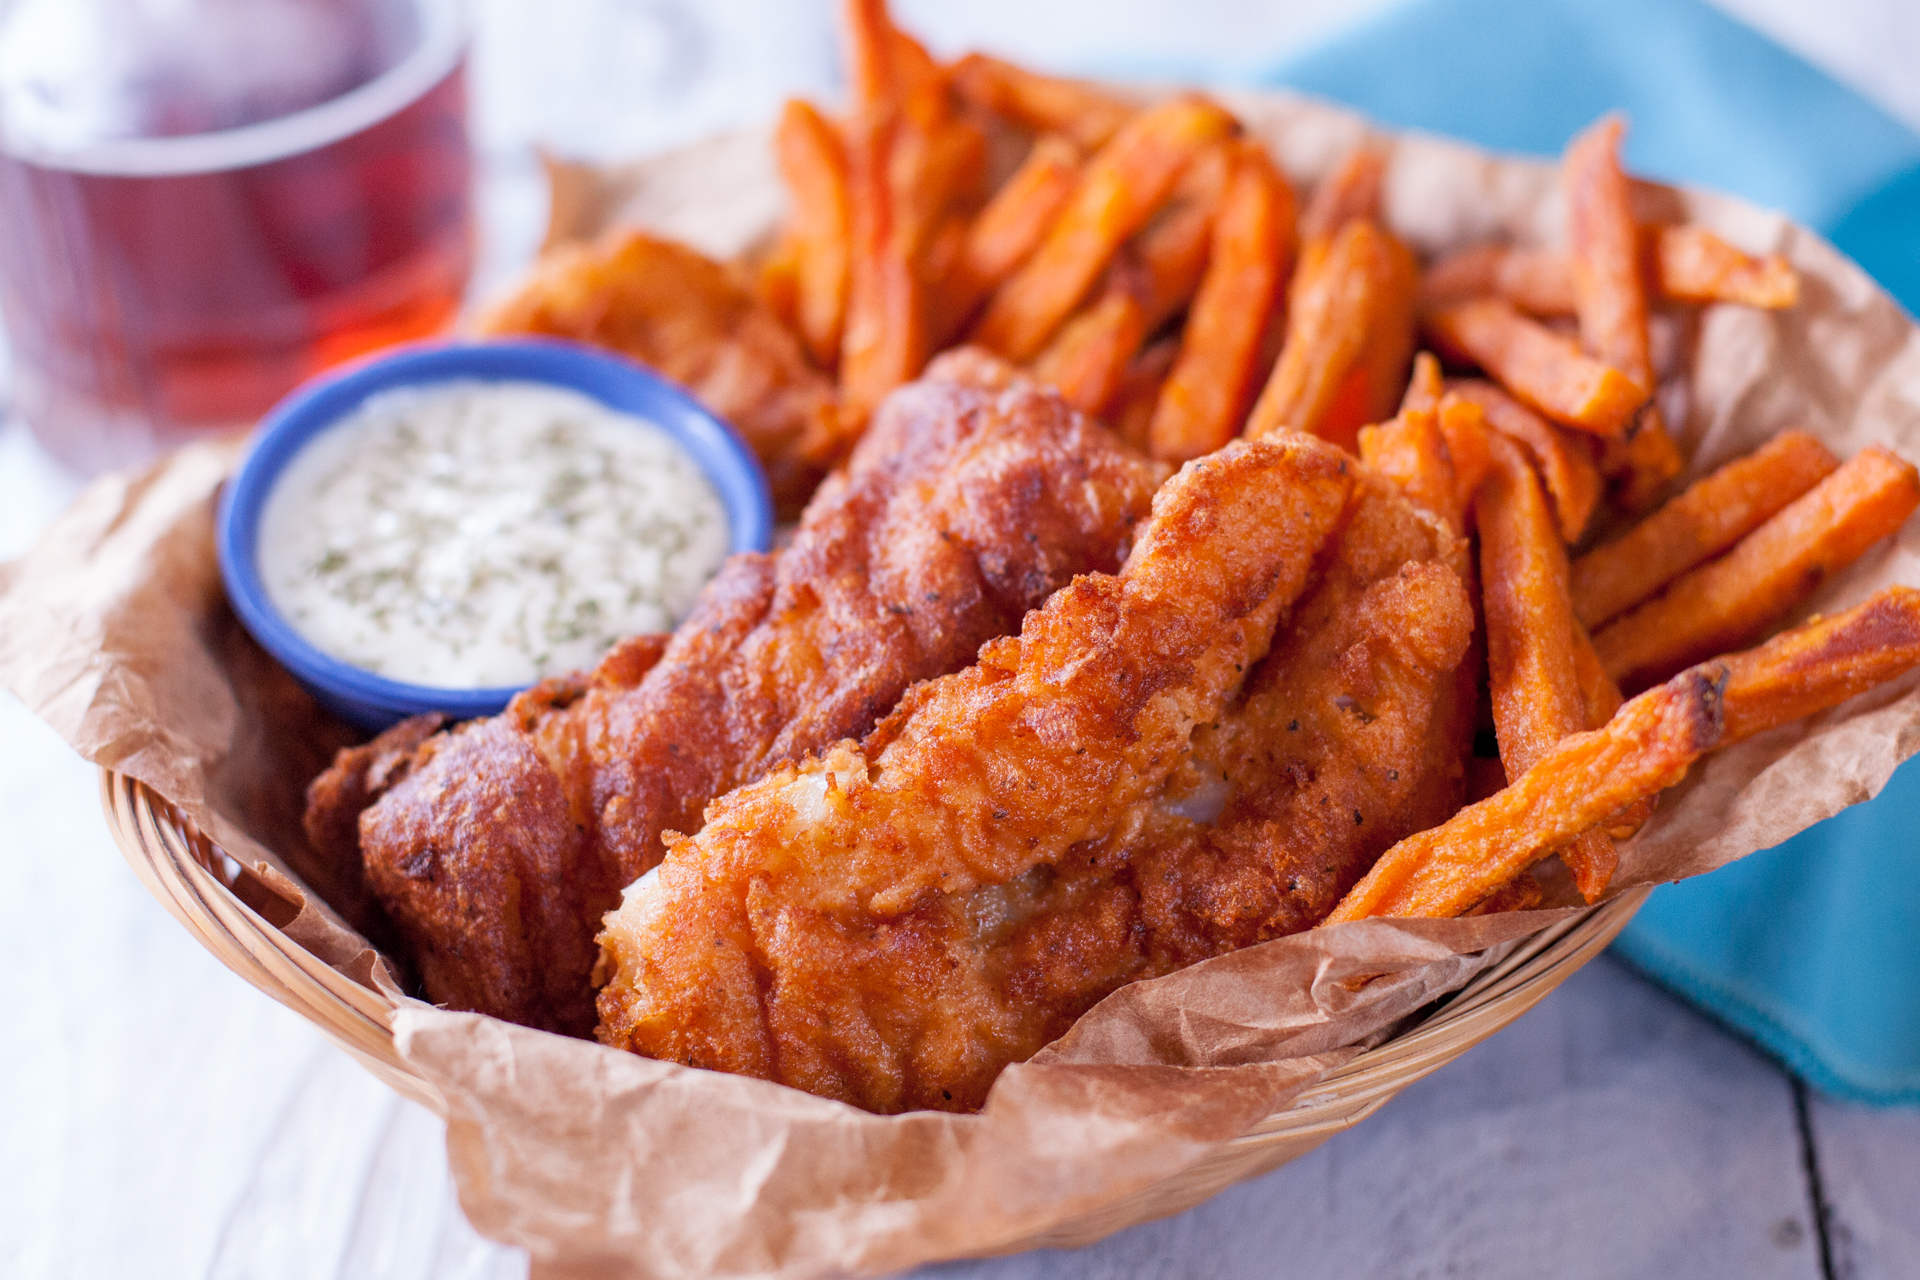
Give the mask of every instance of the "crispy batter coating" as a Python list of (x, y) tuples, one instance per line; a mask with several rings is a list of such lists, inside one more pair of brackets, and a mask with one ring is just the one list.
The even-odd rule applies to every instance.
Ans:
[(1380, 477), (1364, 474), (1332, 552), (1235, 708), (1196, 735), (1193, 755), (1197, 784), (1180, 807), (1204, 817), (1207, 794), (1227, 795), (1215, 825), (1149, 846), (1131, 856), (1155, 973), (1310, 927), (1327, 913), (1386, 849), (1404, 836), (1444, 821), (1460, 805), (1473, 725), (1472, 685), (1456, 678), (1474, 633), (1473, 607), (1463, 583), (1465, 544), (1435, 520), (1401, 500)]
[[(1192, 464), (1155, 499), (1155, 517), (1120, 576), (1082, 578), (1028, 617), (1020, 637), (987, 646), (977, 667), (918, 688), (869, 738), (771, 775), (714, 803), (705, 830), (675, 845), (656, 873), (632, 887), (601, 938), (613, 977), (600, 996), (602, 1040), (653, 1056), (770, 1078), (877, 1111), (978, 1108), (1001, 1068), (1031, 1055), (1116, 985), (1314, 922), (1395, 838), (1451, 811), (1469, 715), (1452, 705), (1454, 674), (1473, 627), (1467, 596), (1443, 557), (1460, 555), (1456, 540), (1330, 446), (1287, 434), (1240, 444)], [(1226, 797), (1216, 828), (1193, 817), (1206, 768)], [(1289, 607), (1268, 664), (1247, 677)], [(1288, 880), (1310, 871), (1327, 881), (1308, 893)]]
[(765, 465), (775, 497), (785, 512), (797, 511), (836, 457), (840, 442), (834, 389), (828, 377), (808, 364), (798, 339), (729, 268), (685, 246), (632, 230), (615, 230), (593, 245), (565, 245), (549, 252), (519, 288), (480, 319), (477, 331), (488, 336), (532, 335), (558, 337), (607, 348), (633, 358), (681, 386), (739, 431)]
[[(912, 683), (964, 667), (984, 642), (1016, 629), (1025, 613), (1079, 573), (1117, 568), (1165, 470), (1124, 448), (1102, 428), (978, 356), (945, 364), (944, 381), (923, 381), (892, 396), (848, 466), (824, 482), (789, 547), (773, 556), (737, 555), (710, 584), (655, 666), (545, 685), (521, 696), (505, 714), (432, 738), (413, 756), (402, 780), (359, 817), (360, 845), (372, 885), (412, 943), (428, 992), (437, 1002), (577, 1035), (592, 1030), (593, 933), (620, 889), (659, 861), (663, 830), (697, 831), (707, 801), (783, 763), (872, 728)], [(324, 794), (352, 792), (329, 782)]]

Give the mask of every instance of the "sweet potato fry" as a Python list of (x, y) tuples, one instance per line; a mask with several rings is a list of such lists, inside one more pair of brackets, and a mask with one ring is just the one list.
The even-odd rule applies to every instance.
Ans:
[(800, 251), (789, 228), (783, 231), (764, 260), (759, 263), (754, 278), (755, 292), (787, 328), (798, 334), (799, 326)]
[(1187, 94), (1160, 104), (1131, 119), (1089, 163), (1072, 197), (1031, 259), (995, 291), (975, 334), (975, 341), (1017, 362), (1031, 359), (1082, 301), (1122, 244), (1147, 223), (1194, 156), (1238, 127), (1229, 114), (1204, 98)]
[(1692, 669), (1626, 703), (1604, 728), (1563, 738), (1541, 761), (1500, 792), (1461, 810), (1445, 823), (1407, 838), (1390, 848), (1326, 919), (1325, 925), (1372, 917), (1450, 917), (1472, 908), (1542, 859), (1623, 808), (1679, 782), (1693, 761), (1716, 745), (1722, 730), (1721, 689), (1727, 675), (1724, 663)]
[(847, 0), (845, 8), (854, 108), (848, 128), (848, 187), (851, 205), (849, 287), (839, 364), (843, 414), (850, 424), (860, 424), (884, 395), (918, 371), (930, 353), (925, 294), (916, 258), (923, 211), (914, 208), (920, 153), (925, 150), (930, 91), (917, 75), (920, 67), (889, 20), (882, 0)]
[(1392, 305), (1390, 296), (1399, 285), (1403, 249), (1372, 221), (1349, 221), (1336, 235), (1320, 264), (1310, 270), (1304, 260), (1292, 293), (1286, 342), (1249, 420), (1245, 434), (1256, 438), (1285, 428), (1334, 438), (1328, 424), (1353, 422), (1342, 444), (1350, 447), (1369, 406), (1370, 382), (1362, 360), (1375, 316)]
[(1702, 663), (1625, 703), (1602, 729), (1563, 739), (1543, 761), (1499, 793), (1459, 811), (1452, 820), (1395, 844), (1327, 919), (1327, 923), (1378, 916), (1435, 917), (1461, 914), (1513, 880), (1553, 848), (1680, 780), (1693, 760), (1706, 752), (1831, 707), (1920, 665), (1920, 591), (1894, 585), (1840, 615), (1810, 622), (1750, 651)]
[(1755, 257), (1744, 253), (1704, 228), (1687, 224), (1645, 228), (1652, 275), (1658, 292), (1668, 300), (1697, 303), (1727, 302), (1767, 309), (1786, 309), (1798, 304), (1799, 276), (1782, 256)]
[[(1573, 626), (1573, 654), (1576, 680), (1580, 687), (1588, 729), (1601, 728), (1623, 704), (1623, 697), (1618, 687), (1608, 675), (1595, 650), (1589, 632), (1576, 620)], [(1656, 797), (1647, 797), (1610, 816), (1602, 827), (1615, 840), (1629, 839), (1652, 815)]]
[(1479, 405), (1450, 394), (1440, 397), (1438, 422), (1447, 446), (1455, 478), (1459, 509), (1470, 515), (1474, 495), (1493, 465), (1491, 451), (1491, 430)]
[(1481, 299), (1429, 312), (1427, 325), (1444, 350), (1479, 365), (1518, 399), (1555, 422), (1606, 437), (1623, 435), (1649, 396), (1645, 389), (1622, 371), (1587, 356), (1578, 345), (1518, 313), (1510, 303), (1497, 299)]
[(1598, 466), (1613, 504), (1627, 514), (1639, 514), (1654, 506), (1667, 492), (1670, 482), (1684, 470), (1685, 460), (1657, 408), (1650, 405), (1627, 435), (1600, 439)]
[(1748, 456), (1732, 461), (1699, 481), (1616, 540), (1590, 551), (1572, 563), (1571, 586), (1576, 615), (1589, 627), (1599, 626), (1654, 594), (1675, 578), (1718, 555), (1830, 474), (1840, 463), (1820, 442), (1803, 432), (1788, 430)]
[(1412, 503), (1446, 520), (1457, 534), (1464, 526), (1464, 514), (1447, 443), (1440, 429), (1436, 411), (1412, 408), (1383, 424), (1362, 428), (1358, 435), (1358, 453), (1364, 463), (1394, 481)]
[(1628, 180), (1617, 159), (1625, 124), (1617, 117), (1604, 119), (1575, 138), (1565, 150), (1561, 171), (1562, 189), (1567, 209), (1568, 251), (1581, 341), (1591, 355), (1629, 377), (1649, 394), (1653, 388), (1645, 293), (1639, 266), (1636, 225), (1633, 221)]
[(1608, 674), (1594, 647), (1590, 633), (1576, 618), (1572, 630), (1573, 639), (1572, 650), (1575, 679), (1580, 689), (1587, 729), (1597, 728), (1605, 724), (1618, 709), (1624, 700), (1619, 688)]
[[(1562, 164), (1562, 184), (1568, 210), (1569, 256), (1581, 342), (1592, 356), (1622, 372), (1651, 397), (1655, 384), (1648, 334), (1646, 293), (1640, 263), (1638, 231), (1631, 213), (1629, 183), (1617, 159), (1624, 123), (1617, 117), (1603, 120), (1576, 138), (1568, 147)], [(1619, 505), (1630, 511), (1641, 511), (1655, 502), (1685, 461), (1668, 433), (1657, 405), (1649, 403), (1624, 440), (1604, 450), (1600, 464)]]
[(1424, 308), (1432, 309), (1482, 297), (1502, 297), (1523, 312), (1538, 316), (1574, 315), (1576, 309), (1571, 266), (1564, 252), (1493, 245), (1479, 245), (1445, 254), (1428, 267), (1422, 278), (1421, 301)]
[(1438, 360), (1429, 352), (1422, 351), (1415, 356), (1406, 389), (1402, 397), (1400, 408), (1402, 412), (1416, 408), (1438, 411), (1446, 390)]
[(1408, 370), (1416, 342), (1418, 263), (1410, 248), (1390, 234), (1386, 238), (1389, 267), (1385, 287), (1376, 296), (1359, 362), (1366, 384), (1364, 404), (1348, 420), (1332, 413), (1322, 428), (1327, 438), (1346, 443), (1363, 425), (1383, 419), (1394, 412), (1408, 381)]
[(1081, 172), (1082, 156), (1078, 147), (1063, 136), (1049, 134), (1037, 139), (1022, 165), (995, 193), (969, 226), (955, 268), (943, 284), (943, 304), (946, 315), (940, 326), (944, 338), (958, 332), (968, 324), (988, 294), (1031, 256), (1070, 197)]
[(1678, 577), (1659, 595), (1603, 627), (1593, 638), (1607, 672), (1625, 689), (1640, 688), (1701, 657), (1751, 641), (1764, 628), (1811, 594), (1827, 576), (1852, 562), (1876, 542), (1897, 530), (1920, 503), (1920, 476), (1912, 465), (1877, 445), (1863, 451), (1761, 525), (1720, 558)]
[[(1650, 300), (1691, 304), (1724, 302), (1770, 309), (1791, 308), (1798, 301), (1798, 275), (1780, 255), (1762, 257), (1745, 254), (1702, 226), (1691, 224), (1642, 225), (1637, 228), (1642, 257), (1641, 275)], [(1576, 315), (1572, 264), (1565, 252), (1488, 244), (1446, 253), (1426, 270), (1422, 284), (1422, 304), (1429, 309), (1487, 296), (1504, 298), (1521, 311), (1544, 318)]]
[(1150, 425), (1165, 383), (1178, 357), (1180, 346), (1179, 338), (1169, 337), (1149, 344), (1130, 361), (1107, 414), (1107, 420), (1117, 434), (1130, 445), (1144, 452), (1149, 448)]
[(848, 0), (849, 60), (855, 93), (848, 145), (849, 190), (852, 204), (849, 291), (840, 362), (843, 421), (857, 433), (880, 398), (921, 371), (933, 347), (926, 256), (934, 235), (978, 181), (985, 167), (985, 139), (976, 126), (957, 117), (942, 74), (923, 49), (891, 26), (880, 0)]
[(1830, 617), (1816, 618), (1726, 662), (1730, 671), (1724, 695), (1724, 722), (1721, 745), (1731, 745), (1774, 727), (1827, 709), (1920, 665), (1920, 591), (1899, 584), (1881, 590), (1862, 604)]
[(1299, 233), (1302, 243), (1330, 247), (1334, 238), (1348, 223), (1358, 220), (1379, 221), (1381, 189), (1387, 154), (1378, 144), (1368, 142), (1356, 147), (1333, 173), (1316, 188), (1300, 217)]
[[(1559, 530), (1529, 460), (1519, 444), (1498, 435), (1490, 442), (1494, 465), (1476, 497), (1491, 700), (1501, 757), (1510, 783), (1546, 756), (1562, 738), (1590, 729), (1586, 704), (1576, 671), (1573, 615), (1567, 589), (1567, 561)], [(1582, 833), (1561, 852), (1584, 898), (1595, 901), (1618, 863), (1611, 841), (1602, 832)]]
[(1046, 76), (976, 52), (960, 59), (950, 70), (954, 90), (974, 107), (1000, 115), (1037, 132), (1062, 134), (1090, 151), (1104, 146), (1137, 111), (1136, 107), (1087, 82)]
[(1544, 897), (1544, 888), (1530, 872), (1523, 872), (1511, 882), (1495, 890), (1477, 905), (1461, 914), (1468, 916), (1476, 916), (1531, 909), (1538, 906)]
[(794, 98), (785, 105), (775, 136), (776, 159), (793, 204), (787, 230), (795, 262), (794, 324), (814, 364), (831, 371), (839, 358), (849, 282), (851, 215), (846, 152), (839, 133), (810, 103)]
[(1111, 288), (1089, 309), (1069, 321), (1053, 342), (1034, 362), (1031, 370), (1038, 381), (1054, 386), (1069, 404), (1092, 416), (1103, 416), (1118, 393), (1125, 371), (1147, 335), (1147, 312), (1141, 301), (1125, 288)]
[(1538, 469), (1552, 500), (1562, 539), (1569, 544), (1580, 540), (1601, 497), (1601, 478), (1586, 441), (1550, 423), (1493, 384), (1482, 380), (1457, 380), (1447, 385), (1449, 392), (1479, 405), (1493, 429), (1523, 445)]
[(1232, 174), (1234, 146), (1222, 141), (1198, 153), (1175, 186), (1166, 204), (1117, 254), (1112, 273), (1128, 276), (1128, 284), (1147, 309), (1149, 331), (1156, 330), (1190, 306), (1208, 267), (1214, 226)]
[(1149, 432), (1150, 449), (1155, 456), (1180, 462), (1221, 448), (1236, 435), (1251, 398), (1262, 342), (1293, 255), (1293, 196), (1290, 188), (1258, 143), (1237, 146), (1232, 178), (1213, 226), (1208, 266), (1188, 317), (1179, 357), (1162, 391)]

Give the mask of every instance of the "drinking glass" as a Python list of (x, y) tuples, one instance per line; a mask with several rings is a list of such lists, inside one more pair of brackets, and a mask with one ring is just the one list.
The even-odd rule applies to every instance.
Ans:
[(309, 374), (376, 347), (441, 331), (457, 311), (474, 247), (465, 83), (466, 21), (459, 0), (16, 0), (0, 6), (0, 309), (11, 345), (12, 404), (51, 455), (84, 474), (124, 465), (201, 434), (244, 426)]

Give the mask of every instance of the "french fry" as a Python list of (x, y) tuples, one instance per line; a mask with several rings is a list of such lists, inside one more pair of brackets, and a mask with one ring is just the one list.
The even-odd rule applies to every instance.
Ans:
[[(1576, 680), (1580, 687), (1587, 729), (1603, 727), (1624, 702), (1620, 689), (1607, 674), (1593, 646), (1590, 634), (1576, 619), (1573, 628), (1573, 654)], [(1615, 840), (1629, 839), (1645, 823), (1652, 813), (1656, 797), (1647, 797), (1610, 816), (1602, 827)]]
[[(1569, 257), (1581, 341), (1591, 355), (1622, 372), (1651, 397), (1655, 384), (1648, 333), (1646, 293), (1640, 263), (1638, 232), (1631, 213), (1629, 182), (1617, 159), (1624, 123), (1616, 117), (1601, 121), (1576, 138), (1568, 147), (1562, 165), (1562, 185), (1568, 209)], [(1618, 503), (1628, 511), (1640, 511), (1653, 504), (1684, 465), (1684, 459), (1668, 433), (1658, 406), (1650, 402), (1624, 439), (1604, 449), (1600, 464)]]
[(1823, 711), (1920, 665), (1920, 591), (1897, 585), (1881, 590), (1862, 604), (1830, 617), (1816, 618), (1728, 661), (1730, 672), (1724, 696), (1722, 746), (1731, 745), (1778, 726)]
[(1647, 392), (1625, 373), (1586, 355), (1578, 345), (1518, 313), (1510, 303), (1497, 299), (1480, 299), (1429, 312), (1426, 325), (1445, 350), (1477, 364), (1522, 402), (1553, 421), (1602, 436), (1623, 436), (1647, 398)]
[(1730, 462), (1696, 483), (1616, 540), (1580, 556), (1572, 565), (1571, 587), (1576, 615), (1588, 627), (1597, 627), (1656, 593), (1670, 581), (1727, 549), (1838, 468), (1839, 462), (1818, 440), (1798, 430), (1778, 435), (1754, 453)]
[(940, 327), (945, 337), (963, 330), (990, 292), (1030, 257), (1071, 195), (1081, 172), (1082, 156), (1078, 147), (1063, 136), (1051, 134), (1038, 138), (1021, 166), (989, 200), (968, 228), (954, 271), (946, 277), (943, 287), (944, 318)]
[(1636, 226), (1632, 216), (1628, 181), (1617, 160), (1624, 124), (1618, 117), (1604, 119), (1575, 138), (1565, 151), (1561, 174), (1563, 195), (1566, 203), (1569, 252), (1576, 314), (1583, 346), (1597, 359), (1620, 371), (1650, 394), (1653, 388), (1645, 293), (1639, 267)]
[(1523, 872), (1511, 882), (1495, 890), (1477, 905), (1461, 914), (1468, 916), (1492, 915), (1512, 911), (1529, 910), (1538, 906), (1544, 898), (1544, 888), (1531, 872)]
[(1415, 356), (1406, 389), (1402, 397), (1400, 409), (1403, 413), (1409, 409), (1425, 409), (1437, 412), (1445, 392), (1445, 384), (1438, 361), (1430, 352), (1422, 351)]
[[(1490, 442), (1494, 465), (1475, 498), (1481, 549), (1482, 605), (1485, 619), (1491, 699), (1500, 754), (1510, 782), (1515, 781), (1565, 737), (1589, 729), (1588, 710), (1576, 670), (1573, 615), (1567, 589), (1567, 562), (1560, 531), (1525, 452), (1516, 442), (1497, 436)], [(1584, 898), (1595, 901), (1611, 877), (1618, 860), (1611, 842), (1603, 832), (1589, 831), (1574, 839), (1561, 853)]]
[(1431, 264), (1422, 276), (1421, 303), (1428, 310), (1486, 296), (1503, 298), (1522, 311), (1535, 316), (1564, 316), (1576, 313), (1571, 265), (1564, 252), (1491, 245), (1480, 245), (1448, 253)]
[(1662, 415), (1650, 405), (1637, 424), (1626, 436), (1601, 439), (1598, 464), (1613, 504), (1628, 514), (1638, 514), (1654, 506), (1666, 492), (1671, 481), (1684, 470), (1685, 458), (1666, 429)]
[(1165, 383), (1178, 357), (1180, 346), (1179, 338), (1168, 337), (1152, 343), (1136, 355), (1129, 364), (1107, 414), (1107, 419), (1116, 433), (1130, 445), (1146, 453), (1149, 447), (1150, 425)]
[(1386, 152), (1376, 143), (1363, 143), (1352, 151), (1335, 171), (1316, 188), (1300, 218), (1299, 235), (1303, 245), (1330, 247), (1333, 240), (1348, 223), (1358, 220), (1380, 221), (1380, 198), (1386, 160)]
[(849, 123), (848, 166), (851, 207), (849, 290), (839, 363), (843, 415), (856, 431), (886, 393), (918, 372), (930, 353), (924, 289), (916, 260), (919, 238), (926, 230), (914, 205), (919, 153), (925, 152), (931, 92), (917, 74), (921, 67), (890, 22), (882, 0), (847, 0), (846, 13), (855, 110)]
[(1286, 342), (1248, 421), (1245, 434), (1257, 438), (1286, 428), (1335, 439), (1328, 425), (1352, 423), (1342, 444), (1350, 447), (1369, 406), (1369, 372), (1362, 363), (1373, 318), (1392, 305), (1388, 297), (1400, 284), (1401, 248), (1372, 221), (1349, 221), (1337, 234), (1319, 265), (1309, 270), (1304, 258), (1292, 292)]
[(1717, 744), (1722, 729), (1721, 690), (1727, 674), (1724, 664), (1692, 669), (1626, 703), (1604, 728), (1563, 738), (1543, 759), (1497, 794), (1460, 810), (1447, 822), (1404, 839), (1389, 849), (1322, 923), (1331, 924), (1372, 917), (1447, 917), (1459, 915), (1613, 814), (1680, 781), (1693, 761)]
[(1376, 422), (1393, 413), (1408, 381), (1409, 364), (1416, 344), (1418, 262), (1409, 247), (1390, 234), (1386, 237), (1389, 266), (1385, 288), (1377, 294), (1359, 361), (1366, 387), (1363, 405), (1345, 420), (1338, 412), (1329, 415), (1322, 429), (1327, 438), (1346, 443), (1365, 423)]
[(1564, 738), (1549, 755), (1505, 789), (1456, 813), (1448, 822), (1393, 845), (1328, 917), (1326, 924), (1371, 917), (1442, 917), (1462, 914), (1511, 882), (1554, 848), (1680, 780), (1700, 754), (1837, 705), (1920, 664), (1920, 591), (1894, 585), (1840, 615), (1810, 622), (1749, 651), (1699, 664), (1629, 701), (1601, 729)]
[(1482, 380), (1457, 380), (1447, 385), (1449, 392), (1479, 405), (1491, 427), (1524, 446), (1540, 473), (1552, 501), (1563, 541), (1571, 545), (1583, 535), (1601, 496), (1601, 477), (1588, 451), (1590, 445), (1567, 430), (1553, 425), (1493, 384)]
[(920, 372), (932, 350), (931, 307), (926, 281), (928, 248), (958, 202), (963, 204), (985, 169), (985, 139), (976, 126), (956, 116), (943, 73), (921, 47), (891, 26), (881, 0), (846, 0), (854, 103), (848, 134), (849, 189), (852, 205), (849, 292), (840, 356), (841, 416), (847, 433), (857, 433), (881, 398)]
[(1747, 255), (1702, 227), (1688, 224), (1646, 228), (1652, 274), (1658, 292), (1669, 300), (1696, 303), (1728, 302), (1766, 309), (1784, 309), (1796, 306), (1799, 294), (1798, 274), (1782, 256), (1760, 257)]
[(1457, 534), (1464, 526), (1464, 513), (1447, 442), (1438, 424), (1438, 413), (1425, 409), (1410, 409), (1386, 423), (1362, 428), (1358, 435), (1358, 455), (1368, 466), (1395, 481), (1412, 503), (1446, 520)]
[(1576, 618), (1572, 629), (1573, 639), (1572, 649), (1575, 679), (1580, 689), (1587, 729), (1597, 728), (1605, 724), (1625, 701), (1619, 688), (1608, 674), (1594, 647), (1590, 633)]
[(1491, 450), (1491, 429), (1479, 405), (1447, 393), (1439, 401), (1438, 422), (1447, 447), (1455, 478), (1459, 509), (1465, 514), (1471, 514), (1473, 497), (1493, 465)]
[[(1798, 274), (1783, 257), (1747, 255), (1704, 227), (1693, 224), (1642, 225), (1637, 228), (1642, 257), (1641, 274), (1650, 299), (1683, 304), (1731, 303), (1765, 309), (1786, 309), (1798, 304)], [(1430, 309), (1485, 296), (1501, 297), (1522, 311), (1540, 317), (1574, 316), (1576, 311), (1572, 265), (1567, 255), (1559, 251), (1488, 244), (1446, 253), (1428, 268), (1422, 280), (1422, 305)]]
[(960, 59), (951, 70), (952, 85), (961, 98), (979, 109), (997, 114), (1035, 131), (1064, 135), (1090, 151), (1104, 146), (1139, 109), (1087, 82), (1046, 76), (976, 52)]
[(1201, 283), (1209, 261), (1214, 225), (1233, 171), (1233, 146), (1223, 142), (1206, 148), (1196, 156), (1176, 184), (1166, 204), (1118, 254), (1111, 272), (1129, 277), (1127, 284), (1146, 307), (1150, 332), (1188, 308)]
[(846, 152), (838, 131), (810, 103), (795, 98), (786, 103), (775, 136), (775, 155), (793, 205), (786, 230), (795, 264), (793, 321), (814, 364), (831, 371), (839, 357), (849, 284), (851, 216)]
[(1143, 226), (1166, 197), (1191, 160), (1212, 143), (1231, 134), (1238, 126), (1224, 110), (1197, 95), (1182, 95), (1133, 117), (1089, 163), (1070, 201), (1030, 260), (994, 292), (975, 334), (975, 341), (1017, 362), (1033, 358), (1081, 302), (1120, 247)]
[(1070, 320), (1050, 346), (1033, 362), (1032, 371), (1037, 380), (1052, 385), (1070, 405), (1092, 416), (1103, 416), (1118, 393), (1126, 369), (1148, 332), (1146, 307), (1126, 288), (1110, 288), (1091, 308)]
[(783, 232), (755, 273), (755, 290), (771, 311), (790, 329), (797, 333), (799, 324), (800, 252), (791, 234)]
[(1148, 433), (1152, 455), (1177, 462), (1209, 453), (1227, 444), (1237, 433), (1251, 398), (1262, 342), (1293, 256), (1294, 203), (1291, 189), (1258, 143), (1237, 146), (1231, 180), (1212, 230), (1208, 266), (1191, 309), (1178, 358), (1162, 389)]
[(1897, 530), (1920, 503), (1920, 476), (1912, 465), (1877, 445), (1861, 452), (1758, 527), (1723, 556), (1674, 579), (1662, 593), (1608, 624), (1594, 635), (1595, 647), (1609, 674), (1625, 689), (1642, 688), (1700, 657), (1751, 641), (1766, 626), (1812, 594), (1827, 576), (1851, 563), (1876, 542)]

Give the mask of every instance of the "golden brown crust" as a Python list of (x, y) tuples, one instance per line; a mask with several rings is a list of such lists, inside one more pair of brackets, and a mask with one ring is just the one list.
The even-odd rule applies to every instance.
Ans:
[(620, 889), (660, 860), (662, 832), (698, 830), (707, 801), (783, 763), (872, 728), (915, 682), (966, 666), (983, 642), (1018, 627), (1021, 616), (1079, 573), (1116, 567), (1163, 471), (1045, 393), (1017, 385), (999, 392), (953, 381), (906, 387), (886, 404), (847, 467), (823, 484), (789, 547), (773, 556), (734, 556), (653, 666), (637, 684), (605, 677), (618, 651), (592, 680), (524, 695), (501, 717), (430, 742), (407, 777), (362, 816), (360, 844), (381, 897), (416, 947), (432, 998), (536, 1026), (581, 1033), (591, 1028), (591, 936)]
[[(1473, 621), (1465, 592), (1447, 560), (1459, 554), (1455, 539), (1332, 448), (1292, 435), (1203, 458), (1163, 489), (1138, 547), (1119, 577), (1083, 576), (1027, 618), (1020, 635), (984, 646), (977, 666), (918, 688), (869, 737), (722, 797), (699, 835), (677, 842), (650, 883), (631, 892), (602, 937), (612, 981), (601, 991), (602, 1040), (654, 1056), (762, 1076), (878, 1111), (977, 1108), (1002, 1067), (1028, 1057), (1119, 984), (1312, 923), (1398, 834), (1444, 817), (1457, 799), (1469, 715), (1452, 701)], [(1191, 817), (1192, 787), (1168, 803), (1168, 780), (1205, 769), (1231, 772), (1217, 828)], [(1280, 615), (1291, 609), (1266, 666), (1256, 666)]]
[(569, 244), (550, 251), (516, 293), (493, 307), (476, 326), (483, 336), (538, 335), (569, 339), (620, 352), (677, 383), (739, 431), (765, 465), (776, 500), (786, 512), (797, 511), (831, 464), (840, 439), (832, 383), (807, 362), (797, 337), (728, 268), (685, 246), (632, 230), (614, 230), (593, 245)]

